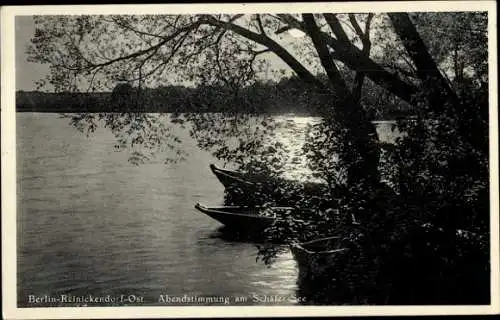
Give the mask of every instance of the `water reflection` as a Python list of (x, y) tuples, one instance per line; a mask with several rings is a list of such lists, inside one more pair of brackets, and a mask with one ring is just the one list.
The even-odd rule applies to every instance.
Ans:
[(240, 242), (259, 244), (267, 243), (265, 239), (262, 235), (262, 233), (248, 231), (248, 232), (241, 230), (236, 230), (225, 226), (221, 226), (210, 233), (208, 237), (212, 239), (218, 239), (229, 242), (236, 242), (236, 243)]
[[(308, 126), (314, 125), (321, 122), (321, 118), (317, 117), (301, 117), (277, 116), (276, 120), (278, 124), (276, 132), (273, 141), (279, 141), (290, 150), (284, 169), (285, 169), (284, 176), (285, 178), (299, 181), (322, 182), (321, 180), (312, 176), (312, 172), (308, 167), (307, 160), (302, 151), (302, 149), (306, 141), (306, 133)], [(396, 139), (402, 135), (398, 130), (396, 125), (396, 121), (388, 120), (390, 121), (373, 121), (378, 135), (381, 142), (394, 143)]]

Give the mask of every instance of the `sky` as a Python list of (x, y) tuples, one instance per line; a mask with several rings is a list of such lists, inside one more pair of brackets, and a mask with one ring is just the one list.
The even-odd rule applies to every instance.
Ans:
[[(26, 53), (26, 48), (30, 43), (30, 39), (34, 36), (35, 26), (32, 16), (16, 16), (15, 21), (15, 27), (16, 31), (15, 35), (16, 41), (15, 47), (16, 53), (15, 59), (16, 77), (16, 91), (22, 90), (25, 91), (32, 91), (36, 90), (36, 81), (44, 78), (49, 72), (49, 66), (45, 64), (35, 63), (27, 61), (28, 56)], [(277, 57), (271, 53), (267, 53), (265, 58), (270, 62), (272, 68), (277, 69), (283, 68), (288, 70), (288, 67)], [(45, 89), (52, 91), (53, 87), (49, 84)], [(287, 36), (289, 42), (293, 36)], [(286, 72), (290, 75), (291, 75), (291, 72)]]
[(37, 63), (27, 62), (26, 47), (29, 43), (31, 38), (34, 34), (35, 29), (33, 19), (31, 16), (17, 16), (15, 19), (15, 27), (16, 31), (15, 48), (16, 54), (15, 58), (16, 78), (16, 90), (30, 91), (35, 90), (36, 86), (35, 81), (45, 77), (48, 73), (49, 69), (47, 65)]

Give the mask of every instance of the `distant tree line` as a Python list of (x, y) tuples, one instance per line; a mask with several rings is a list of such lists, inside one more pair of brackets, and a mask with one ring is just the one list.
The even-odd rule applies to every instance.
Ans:
[[(203, 85), (196, 88), (176, 85), (166, 86), (155, 88), (143, 88), (139, 90), (127, 83), (120, 83), (116, 85), (112, 92), (72, 93), (53, 93), (34, 91), (18, 91), (16, 97), (16, 111), (21, 112), (52, 112), (56, 113), (105, 112), (157, 112), (161, 113), (236, 112), (256, 114), (278, 114), (293, 113), (298, 115), (313, 116), (319, 115), (312, 106), (320, 106), (322, 102), (320, 97), (310, 88), (299, 79), (295, 77), (289, 77), (277, 82), (258, 82), (237, 90), (223, 86), (209, 85)], [(408, 105), (385, 93), (377, 87), (368, 83), (362, 97), (363, 105), (371, 107), (367, 110), (372, 119), (392, 119), (409, 115), (411, 111)]]

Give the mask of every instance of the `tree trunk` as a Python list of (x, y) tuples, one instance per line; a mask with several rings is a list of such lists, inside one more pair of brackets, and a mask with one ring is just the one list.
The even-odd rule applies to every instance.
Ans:
[[(374, 125), (366, 116), (366, 112), (361, 108), (358, 109), (356, 105), (350, 104), (352, 100), (339, 99), (338, 97), (330, 92), (326, 93), (317, 93), (323, 95), (325, 101), (318, 112), (322, 117), (325, 124), (332, 129), (326, 129), (336, 133), (331, 137), (334, 139), (339, 139), (343, 146), (336, 145), (342, 152), (338, 155), (340, 160), (347, 169), (347, 182), (347, 186), (364, 185), (368, 187), (375, 186), (380, 182), (379, 163), (380, 152), (378, 142), (378, 135)], [(340, 142), (332, 141), (328, 142), (337, 144)]]
[(445, 111), (445, 105), (448, 101), (455, 105), (457, 101), (457, 97), (439, 70), (437, 64), (431, 56), (408, 14), (404, 13), (388, 13), (394, 27), (395, 31), (401, 39), (406, 50), (415, 64), (417, 71), (417, 75), (423, 84), (423, 88), (429, 103), (432, 111), (441, 112)]
[(413, 61), (417, 69), (417, 74), (423, 85), (423, 90), (429, 104), (429, 111), (438, 114), (443, 114), (453, 118), (460, 117), (458, 128), (461, 137), (472, 146), (482, 152), (488, 152), (487, 132), (485, 135), (486, 139), (470, 133), (475, 129), (481, 126), (481, 119), (475, 116), (469, 117), (464, 117), (468, 106), (463, 103), (458, 97), (439, 70), (437, 65), (420, 36), (407, 13), (388, 13), (393, 24), (395, 31), (401, 39), (405, 48)]
[(341, 160), (347, 167), (347, 182), (351, 187), (356, 185), (370, 187), (379, 183), (380, 179), (378, 168), (380, 151), (377, 144), (378, 138), (375, 127), (369, 120), (364, 109), (353, 97), (328, 51), (328, 47), (321, 37), (320, 31), (316, 24), (312, 14), (303, 14), (303, 18), (306, 30), (310, 36), (317, 51), (323, 66), (333, 87), (333, 92), (327, 89), (323, 94), (329, 99), (329, 108), (322, 111), (324, 120), (339, 123), (341, 128), (346, 134), (342, 136), (345, 140), (345, 150), (340, 154)]
[[(378, 137), (375, 126), (367, 119), (366, 114), (359, 104), (355, 105), (344, 102), (343, 104), (344, 108), (335, 107), (338, 109), (345, 109), (336, 113), (336, 118), (343, 124), (342, 127), (346, 128), (347, 138), (351, 141), (348, 141), (351, 149), (346, 152), (344, 161), (348, 167), (348, 184), (352, 186), (359, 184), (368, 187), (376, 186), (380, 181), (380, 176), (378, 167), (380, 158), (380, 152), (378, 144)], [(351, 106), (352, 110), (345, 110)]]

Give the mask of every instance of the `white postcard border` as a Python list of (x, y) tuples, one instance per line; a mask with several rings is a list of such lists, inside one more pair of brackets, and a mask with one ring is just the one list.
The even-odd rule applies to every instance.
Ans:
[[(2, 191), (2, 281), (3, 315), (5, 319), (80, 318), (176, 318), (197, 317), (202, 318), (217, 317), (341, 316), (392, 315), (431, 315), (492, 314), (500, 312), (499, 239), (498, 127), (497, 90), (498, 77), (496, 32), (497, 24), (495, 1), (397, 1), (391, 2), (294, 3), (214, 4), (135, 5), (23, 6), (2, 7), (1, 12), (1, 102), (1, 127), (2, 139), (1, 143)], [(490, 198), (491, 252), (491, 304), (487, 306), (286, 306), (256, 306), (164, 307), (111, 307), (57, 308), (17, 308), (16, 235), (16, 163), (15, 70), (15, 31), (14, 20), (16, 15), (89, 14), (162, 14), (217, 13), (306, 12), (325, 12), (323, 11), (340, 12), (455, 11), (489, 11), (489, 36), (490, 148)]]

